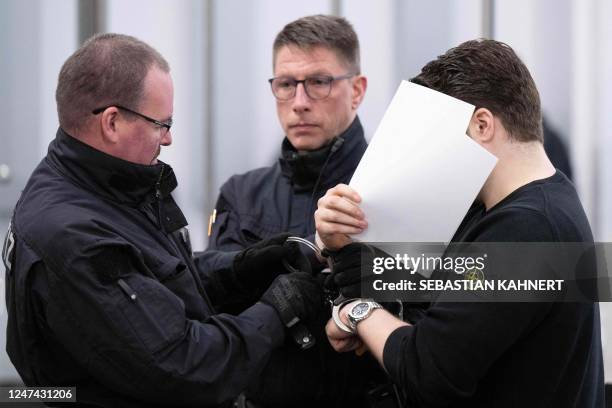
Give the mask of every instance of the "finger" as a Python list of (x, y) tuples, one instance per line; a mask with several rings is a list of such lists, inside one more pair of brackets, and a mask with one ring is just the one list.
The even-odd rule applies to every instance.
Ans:
[(280, 233), (268, 238), (258, 241), (256, 245), (258, 245), (262, 247), (267, 247), (273, 245), (282, 245), (291, 234), (287, 233)]
[(337, 352), (343, 352), (345, 351), (344, 346), (344, 341), (342, 340), (329, 339), (329, 342), (333, 349)]
[(364, 220), (366, 219), (354, 217), (352, 214), (349, 214), (336, 210), (323, 207), (316, 210), (315, 215), (315, 225), (317, 222), (321, 223), (325, 222), (330, 223), (348, 225), (359, 228), (363, 228), (367, 227), (367, 221)]
[(327, 323), (325, 330), (330, 344), (336, 352), (346, 352), (354, 350), (358, 348), (363, 344), (361, 340), (356, 336), (345, 332), (340, 330), (333, 321), (330, 319)]
[(329, 319), (326, 325), (325, 330), (327, 336), (330, 341), (341, 341), (354, 335), (341, 331), (333, 320), (334, 319)]
[(326, 335), (330, 341), (335, 338), (336, 334), (339, 330), (336, 326), (335, 322), (331, 319), (328, 319), (328, 320), (325, 327), (325, 331)]
[(283, 245), (283, 247), (285, 251), (284, 258), (293, 261), (301, 255), (301, 251), (297, 242), (288, 242)]
[(290, 256), (293, 250), (288, 246), (275, 245), (271, 246), (268, 246), (261, 249), (256, 253), (259, 259), (261, 264), (270, 264), (278, 262), (283, 259), (287, 258), (291, 259)]
[(362, 228), (340, 224), (326, 223), (320, 223), (322, 224), (316, 225), (316, 229), (324, 242), (325, 238), (330, 236), (337, 235), (353, 235), (361, 233), (364, 229)]
[(336, 285), (341, 288), (344, 288), (350, 285), (360, 286), (362, 281), (369, 283), (362, 278), (361, 270), (356, 268), (348, 272), (344, 270), (340, 271), (335, 267), (334, 281)]
[(291, 236), (291, 234), (286, 232), (281, 233), (277, 234), (269, 239), (271, 243), (282, 244)]
[(343, 197), (333, 196), (324, 196), (317, 201), (317, 208), (323, 208), (337, 211), (346, 214), (355, 218), (359, 220), (365, 220), (365, 214), (362, 210), (359, 205)]
[(329, 190), (326, 194), (341, 196), (346, 198), (356, 203), (361, 203), (361, 197), (356, 190), (345, 184), (338, 184), (338, 185)]
[(352, 350), (354, 341), (350, 338), (346, 338), (348, 339), (329, 339), (330, 344), (334, 349), (335, 351), (340, 352), (347, 352)]
[[(359, 270), (355, 270), (349, 274), (345, 273), (342, 271), (338, 273), (338, 271), (334, 270), (334, 282), (339, 291), (344, 292), (351, 293), (360, 292), (362, 283), (368, 283), (363, 281), (361, 277), (361, 273)], [(351, 296), (346, 298), (360, 297), (358, 296)], [(336, 269), (335, 265), (334, 269)]]
[(355, 350), (355, 354), (358, 356), (362, 356), (368, 349), (366, 345), (362, 342), (361, 341), (361, 345), (358, 346)]
[(361, 283), (342, 287), (341, 286), (339, 292), (345, 297), (350, 299), (351, 298), (358, 298), (362, 296)]
[(362, 344), (361, 340), (357, 337), (351, 337), (343, 340), (343, 344), (341, 344), (341, 352), (349, 352), (358, 349)]
[(333, 290), (337, 289), (337, 287), (334, 281), (333, 275), (329, 274), (331, 275), (326, 276), (323, 286), (324, 288), (329, 290)]
[(325, 248), (334, 251), (336, 251), (349, 244), (352, 242), (351, 238), (345, 234), (336, 234), (326, 235), (324, 234), (320, 236)]

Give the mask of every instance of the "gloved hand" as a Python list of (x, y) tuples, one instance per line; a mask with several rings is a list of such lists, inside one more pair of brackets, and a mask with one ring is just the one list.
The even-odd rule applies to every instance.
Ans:
[(279, 274), (289, 273), (283, 265), (283, 259), (291, 264), (295, 264), (298, 257), (302, 256), (297, 244), (293, 242), (285, 242), (290, 234), (282, 233), (256, 243), (240, 252), (235, 256), (231, 269), (219, 275), (227, 294), (238, 293), (249, 298), (257, 300)]
[(295, 242), (285, 242), (291, 234), (284, 233), (260, 241), (236, 254), (228, 267), (207, 272), (212, 286), (212, 297), (217, 297), (214, 301), (216, 305), (223, 303), (225, 298), (240, 299), (241, 302), (252, 303), (259, 299), (270, 284), (278, 275), (290, 272), (283, 266), (283, 259), (295, 266), (297, 257), (303, 256)]
[(261, 298), (260, 301), (273, 307), (278, 313), (283, 323), (286, 327), (291, 327), (299, 321), (305, 323), (316, 322), (318, 317), (324, 312), (323, 292), (321, 287), (317, 280), (309, 274), (304, 272), (296, 272), (291, 274), (281, 275), (276, 278)]
[[(361, 287), (362, 281), (368, 282), (374, 280), (376, 276), (372, 271), (374, 257), (387, 255), (376, 248), (363, 243), (353, 242), (336, 251), (328, 253), (332, 259), (332, 273), (327, 279), (325, 283), (325, 288), (333, 290), (337, 290), (347, 299), (361, 297)], [(362, 267), (365, 273), (362, 277)], [(377, 255), (377, 251), (382, 253)]]
[[(332, 260), (332, 274), (328, 276), (324, 284), (325, 288), (333, 292), (338, 292), (343, 295), (345, 299), (362, 298), (361, 287), (362, 283), (371, 284), (372, 281), (379, 277), (373, 273), (373, 263), (375, 257), (389, 257), (390, 255), (379, 248), (358, 242), (354, 242), (349, 244), (337, 251), (332, 252), (328, 251), (328, 255)], [(379, 302), (385, 309), (395, 315), (413, 324), (422, 318), (429, 304), (425, 303), (405, 302), (394, 301), (392, 302)]]

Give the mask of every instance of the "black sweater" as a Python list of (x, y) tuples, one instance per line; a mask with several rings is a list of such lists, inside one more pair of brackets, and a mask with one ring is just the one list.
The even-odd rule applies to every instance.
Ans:
[[(586, 303), (440, 303), (431, 304), (424, 318), (413, 326), (399, 328), (392, 333), (385, 344), (383, 357), (386, 370), (402, 390), (409, 406), (426, 407), (452, 406), (459, 407), (603, 407), (603, 368), (598, 304)], [(488, 211), (478, 202), (472, 206), (453, 238), (453, 242), (592, 242), (592, 232), (573, 185), (560, 171), (551, 177), (530, 183), (516, 190)]]

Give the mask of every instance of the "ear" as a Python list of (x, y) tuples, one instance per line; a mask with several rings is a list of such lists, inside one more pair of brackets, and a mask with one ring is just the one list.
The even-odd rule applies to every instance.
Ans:
[(351, 101), (351, 106), (353, 110), (356, 110), (360, 105), (365, 95), (367, 87), (367, 79), (364, 75), (359, 75), (354, 78), (352, 83), (353, 93)]
[(102, 137), (104, 142), (107, 143), (114, 144), (118, 142), (119, 138), (119, 134), (118, 129), (119, 125), (118, 121), (119, 117), (119, 112), (117, 108), (112, 106), (104, 110), (100, 115), (100, 125)]
[(485, 108), (477, 108), (473, 114), (470, 121), (467, 132), (470, 137), (480, 144), (484, 146), (490, 145), (493, 141), (495, 133), (495, 122), (494, 117), (491, 111)]

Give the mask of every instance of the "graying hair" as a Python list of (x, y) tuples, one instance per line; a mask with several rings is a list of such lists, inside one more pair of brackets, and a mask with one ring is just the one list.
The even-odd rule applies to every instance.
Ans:
[(147, 44), (133, 37), (120, 34), (107, 33), (95, 35), (88, 40), (66, 60), (60, 71), (56, 93), (57, 108), (60, 125), (64, 130), (73, 131), (80, 130), (91, 116), (92, 110), (109, 105), (119, 104), (137, 110), (144, 94), (144, 80), (151, 67), (155, 66), (166, 73), (170, 71), (169, 65), (160, 53)]
[(277, 53), (283, 46), (296, 46), (302, 49), (307, 50), (313, 47), (322, 46), (331, 50), (356, 74), (360, 73), (360, 51), (358, 38), (351, 24), (344, 18), (335, 16), (323, 15), (313, 15), (298, 19), (286, 25), (276, 36), (273, 47), (273, 66), (275, 62)]

